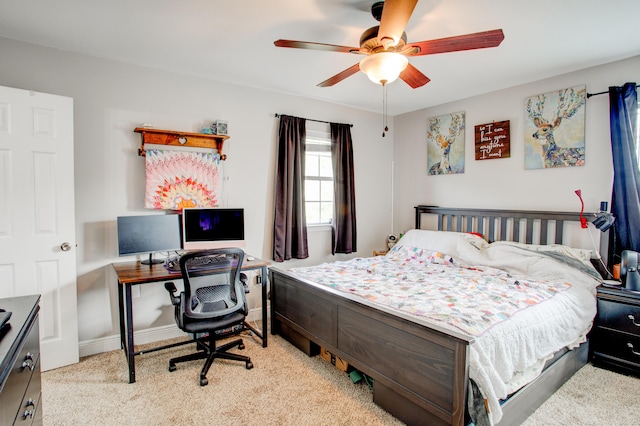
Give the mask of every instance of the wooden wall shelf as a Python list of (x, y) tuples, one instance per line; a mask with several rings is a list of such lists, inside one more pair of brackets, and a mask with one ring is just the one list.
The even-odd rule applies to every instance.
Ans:
[(199, 133), (183, 132), (164, 130), (142, 127), (137, 127), (133, 131), (141, 134), (141, 147), (138, 151), (139, 156), (145, 156), (145, 143), (150, 144), (190, 147), (214, 148), (218, 150), (221, 160), (225, 161), (227, 156), (222, 153), (224, 141), (230, 137), (227, 135), (218, 135)]

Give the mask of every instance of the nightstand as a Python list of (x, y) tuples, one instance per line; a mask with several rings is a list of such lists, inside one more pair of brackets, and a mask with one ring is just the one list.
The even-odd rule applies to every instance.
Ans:
[(373, 256), (383, 256), (387, 254), (389, 252), (387, 251), (382, 251), (374, 250), (373, 252)]
[(623, 289), (600, 286), (597, 290), (597, 314), (590, 341), (592, 357), (594, 364), (612, 368), (636, 375), (640, 375), (640, 293), (629, 291)]

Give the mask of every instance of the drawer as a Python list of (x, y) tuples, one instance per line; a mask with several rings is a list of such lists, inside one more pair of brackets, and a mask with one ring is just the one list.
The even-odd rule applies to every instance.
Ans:
[[(15, 425), (31, 425), (35, 423), (34, 421), (36, 417), (41, 396), (41, 386), (40, 363), (39, 357), (36, 362), (34, 370), (16, 416)], [(41, 420), (40, 423), (35, 424), (41, 424)]]
[(594, 356), (607, 356), (616, 358), (627, 361), (634, 364), (636, 368), (640, 368), (640, 336), (598, 328), (595, 328), (593, 336), (592, 342)]
[(598, 299), (598, 306), (597, 325), (638, 335), (640, 335), (640, 307), (623, 303), (606, 300)]
[(42, 401), (42, 396), (40, 393), (38, 403), (36, 407), (34, 416), (32, 424), (32, 426), (42, 426), (43, 424)]
[(15, 419), (18, 412), (21, 408), (21, 404), (31, 380), (37, 368), (37, 377), (38, 387), (40, 386), (39, 355), (39, 343), (38, 322), (36, 321), (30, 330), (15, 360), (2, 392), (2, 404), (6, 411), (5, 416), (11, 417), (11, 420)]

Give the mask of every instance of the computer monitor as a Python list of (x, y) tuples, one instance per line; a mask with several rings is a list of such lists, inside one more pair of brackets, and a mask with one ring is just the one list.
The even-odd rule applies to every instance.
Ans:
[(181, 232), (181, 218), (179, 214), (170, 214), (168, 215), (155, 215), (123, 216), (117, 217), (118, 246), (119, 256), (124, 256), (144, 254), (148, 254), (149, 258), (142, 261), (141, 263), (146, 264), (163, 263), (163, 260), (153, 259), (153, 254), (157, 252), (181, 250), (182, 241)]
[(244, 209), (240, 208), (186, 208), (182, 210), (183, 220), (183, 250), (198, 250), (215, 248), (236, 247), (241, 248), (245, 246), (244, 225)]

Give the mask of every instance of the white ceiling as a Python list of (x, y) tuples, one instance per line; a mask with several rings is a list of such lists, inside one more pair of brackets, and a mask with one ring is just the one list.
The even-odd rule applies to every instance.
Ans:
[[(26, 0), (0, 0), (0, 36), (83, 54), (231, 83), (288, 93), (379, 112), (382, 104), (382, 89), (360, 72), (330, 88), (315, 87), (318, 83), (358, 62), (362, 56), (341, 53), (277, 48), (272, 43), (279, 38), (358, 47), (361, 32), (377, 24), (370, 13), (371, 0)], [(399, 80), (388, 86), (388, 113), (395, 115), (633, 56), (640, 55), (640, 0), (542, 0), (530, 1), (508, 0), (420, 0), (406, 28), (409, 43), (413, 42), (502, 28), (506, 39), (496, 48), (409, 58), (410, 62), (432, 80), (427, 85), (414, 90)], [(607, 90), (603, 87), (589, 90)]]

